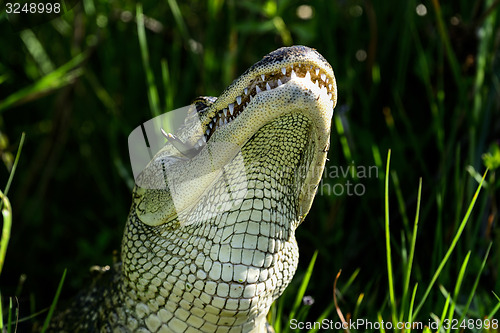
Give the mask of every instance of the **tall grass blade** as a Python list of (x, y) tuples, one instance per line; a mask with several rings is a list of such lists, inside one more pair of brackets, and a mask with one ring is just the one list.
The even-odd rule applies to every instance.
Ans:
[(142, 8), (142, 4), (138, 3), (136, 6), (136, 16), (138, 36), (140, 47), (141, 52), (141, 56), (146, 77), (146, 81), (148, 88), (148, 98), (151, 110), (152, 116), (155, 117), (159, 116), (161, 114), (161, 110), (157, 88), (156, 88), (154, 75), (150, 65), (149, 53), (147, 43), (147, 41), (144, 23), (144, 17)]
[(45, 50), (44, 47), (35, 34), (31, 29), (26, 29), (21, 31), (19, 35), (29, 53), (33, 59), (35, 61), (40, 72), (44, 75), (48, 74), (54, 70), (54, 66), (48, 55)]
[(430, 292), (441, 272), (443, 268), (447, 262), (457, 244), (458, 241), (467, 223), (473, 208), (475, 204), (485, 178), (487, 174), (488, 170), (486, 170), (480, 183), (479, 184), (470, 204), (464, 217), (453, 239), (451, 244), (448, 249), (445, 255), (432, 278), (430, 283), (427, 288), (414, 314), (416, 317), (426, 300)]
[[(413, 290), (412, 297), (410, 303), (408, 314), (408, 322), (411, 324), (413, 324), (413, 309), (414, 307), (416, 294), (418, 286), (418, 283), (416, 283)], [(411, 327), (408, 331), (408, 333), (411, 333)]]
[(1, 239), (0, 246), (0, 274), (1, 274), (5, 260), (6, 253), (8, 245), (10, 238), (12, 222), (12, 211), (9, 199), (0, 190), (0, 198), (2, 202), (2, 207), (1, 211), (3, 218), (3, 223)]
[(52, 72), (41, 78), (30, 86), (21, 89), (10, 95), (0, 102), (0, 113), (13, 106), (22, 104), (39, 98), (67, 85), (71, 84), (80, 76), (84, 73), (83, 68), (79, 68), (87, 58), (89, 52), (82, 52), (66, 63)]
[(174, 17), (174, 19), (182, 37), (187, 46), (188, 44), (189, 46), (189, 42), (191, 39), (190, 35), (189, 35), (187, 27), (182, 16), (182, 14), (176, 0), (167, 0), (167, 2), (169, 6)]
[(304, 276), (302, 282), (300, 286), (291, 311), (289, 317), (291, 319), (295, 318), (295, 316), (302, 302), (303, 298), (311, 277), (316, 259), (318, 254), (318, 251), (316, 250), (312, 257), (308, 267)]
[(343, 125), (341, 116), (337, 116), (339, 117), (334, 117), (334, 121), (339, 139), (341, 144), (342, 150), (345, 157), (346, 161), (352, 161), (352, 154), (344, 128), (344, 123)]
[(63, 286), (67, 271), (67, 269), (65, 269), (59, 283), (56, 293), (54, 297), (48, 313), (41, 331), (41, 333), (43, 333), (47, 330), (54, 312)]
[[(13, 325), (12, 321), (13, 317), (12, 315), (13, 303), (13, 297), (9, 297), (9, 304), (8, 317), (7, 332), (12, 332)], [(15, 298), (17, 306), (15, 308), (15, 316), (16, 320), (15, 323), (14, 332), (18, 332), (17, 331), (19, 320), (19, 303), (17, 297)]]
[(281, 326), (282, 324), (283, 319), (282, 319), (284, 311), (283, 312), (284, 302), (283, 300), (277, 302), (277, 311), (276, 320), (274, 321), (275, 325), (275, 327), (274, 327), (277, 333), (281, 333), (283, 331)]
[(7, 184), (4, 190), (4, 195), (7, 196), (16, 170), (24, 143), (25, 137), (25, 133), (23, 132), (21, 136), (21, 137), (18, 150), (16, 156), (14, 163), (11, 170)]
[(419, 180), (419, 185), (417, 197), (417, 202), (416, 213), (414, 222), (412, 235), (410, 247), (410, 252), (405, 273), (403, 285), (403, 290), (402, 305), (400, 315), (400, 321), (402, 321), (405, 311), (405, 306), (407, 303), (408, 293), (411, 274), (412, 270), (415, 251), (416, 245), (416, 240), (418, 228), (418, 224), (420, 211), (421, 198), (422, 192), (422, 177)]
[(389, 186), (390, 164), (391, 150), (389, 149), (388, 151), (385, 178), (385, 239), (387, 267), (389, 290), (389, 295), (390, 299), (392, 314), (392, 321), (397, 321), (395, 295), (393, 277), (392, 258), (391, 254), (390, 237), (389, 200)]
[(164, 111), (165, 113), (174, 109), (174, 101), (173, 97), (175, 96), (175, 85), (171, 81), (171, 77), (170, 70), (168, 65), (168, 61), (166, 59), (162, 59), (161, 63), (162, 81), (163, 81), (164, 95), (165, 100), (164, 105)]
[(1, 291), (0, 294), (0, 332), (3, 332), (4, 331), (3, 316), (3, 306), (1, 300), (2, 302)]
[[(10, 237), (12, 225), (12, 209), (7, 194), (10, 188), (20, 157), (25, 138), (25, 134), (23, 131), (18, 150), (9, 177), (9, 178), (3, 194), (0, 190), (0, 196), (1, 200), (0, 204), (0, 208), (2, 212), (3, 222), (2, 232), (0, 244), (0, 274), (1, 274), (5, 261), (6, 253)], [(12, 298), (10, 298), (8, 316), (8, 332), (10, 332), (12, 323), (11, 324), (12, 316)], [(0, 331), (3, 331), (3, 322), (2, 305), (0, 300)], [(18, 308), (16, 311), (18, 315)]]
[(494, 307), (492, 311), (488, 314), (488, 318), (493, 318), (493, 317), (500, 308), (500, 298), (499, 296), (494, 293), (496, 292), (492, 292), (495, 297), (498, 301), (497, 305)]
[(286, 24), (283, 19), (283, 18), (279, 16), (275, 16), (272, 20), (273, 24), (280, 35), (284, 45), (289, 46), (293, 44), (293, 40), (290, 32), (286, 26)]
[(9, 306), (8, 311), (7, 328), (7, 332), (9, 333), (11, 332), (12, 324), (12, 297), (9, 297)]
[(361, 268), (357, 268), (349, 278), (343, 287), (340, 289), (340, 293), (343, 294), (346, 292), (353, 283), (358, 275), (359, 275), (360, 269)]
[[(337, 283), (342, 271), (341, 269), (340, 269), (337, 274), (334, 281), (333, 288), (333, 298), (334, 304), (337, 314), (341, 321), (344, 326), (345, 324), (346, 326), (347, 322), (344, 317), (342, 311), (338, 305), (337, 298)], [(346, 333), (350, 333), (349, 328), (345, 329)]]
[[(465, 259), (464, 260), (459, 273), (454, 292), (454, 294), (452, 302), (448, 316), (448, 319), (451, 321), (452, 320), (456, 304), (456, 302), (458, 298), (460, 290), (467, 266), (471, 253), (471, 251), (468, 251), (468, 252)], [(449, 326), (447, 330), (448, 333), (450, 332), (451, 328), (451, 326)]]
[[(499, 15), (490, 13), (484, 18), (484, 22), (478, 31), (481, 31), (481, 37), (478, 42), (478, 49), (476, 57), (476, 71), (474, 81), (473, 107), (472, 111), (471, 124), (469, 131), (470, 143), (471, 144), (469, 154), (471, 161), (477, 161), (473, 166), (477, 168), (480, 162), (476, 158), (476, 151), (484, 151), (484, 146), (486, 139), (484, 131), (481, 131), (480, 120), (487, 121), (486, 115), (489, 113), (487, 109), (492, 108), (486, 100), (487, 98), (485, 87), (485, 79), (487, 71), (491, 70), (493, 56), (490, 51), (493, 46), (492, 39), (494, 40), (496, 20)], [(498, 5), (498, 1), (492, 0), (485, 0), (484, 5), (491, 8)], [(497, 94), (497, 88), (490, 88), (495, 95)]]
[(480, 278), (483, 270), (486, 265), (487, 259), (493, 243), (491, 241), (490, 243), (484, 257), (479, 270), (478, 271), (473, 286), (471, 290), (466, 304), (463, 309), (462, 314), (458, 322), (462, 322), (469, 309), (470, 305), (471, 304), (476, 291), (477, 287), (479, 284)]
[(445, 288), (441, 285), (439, 287), (440, 290), (446, 298), (446, 301), (440, 317), (439, 318), (439, 326), (437, 331), (440, 332), (442, 331), (443, 327), (444, 320), (448, 311), (449, 306), (451, 301), (451, 296)]
[(455, 52), (454, 52), (449, 38), (449, 34), (446, 28), (446, 24), (444, 22), (441, 7), (439, 0), (432, 0), (432, 4), (433, 4), (436, 15), (438, 26), (438, 31), (446, 50), (446, 54), (452, 71), (453, 76), (457, 85), (461, 86), (463, 81), (460, 72), (460, 66), (456, 57)]
[(383, 324), (382, 326), (383, 318), (380, 312), (377, 313), (377, 318), (380, 324), (380, 331), (381, 333), (385, 333), (385, 329)]
[(276, 327), (278, 326), (278, 320), (277, 322), (278, 316), (278, 305), (276, 305), (280, 302), (279, 298), (278, 300), (274, 302), (271, 306), (270, 310), (267, 317), (268, 322), (271, 324), (276, 333), (280, 333), (281, 332), (280, 327)]

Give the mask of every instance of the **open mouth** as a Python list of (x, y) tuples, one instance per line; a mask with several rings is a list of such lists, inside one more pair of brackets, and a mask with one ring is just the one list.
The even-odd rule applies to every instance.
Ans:
[(335, 81), (320, 68), (307, 64), (302, 64), (298, 63), (291, 67), (282, 67), (279, 71), (260, 75), (254, 78), (247, 87), (242, 90), (239, 96), (235, 98), (234, 102), (229, 104), (224, 108), (218, 111), (208, 124), (204, 134), (195, 145), (196, 148), (203, 146), (211, 137), (217, 129), (228, 124), (241, 114), (254, 97), (260, 93), (277, 88), (285, 84), (289, 81), (295, 78), (304, 78), (309, 80), (321, 90), (321, 95), (327, 96), (332, 103), (333, 109), (335, 97)]
[[(301, 179), (291, 183), (316, 189), (319, 182), (329, 145), (331, 120), (337, 97), (337, 88), (333, 71), (327, 61), (313, 49), (301, 46), (282, 48), (270, 53), (247, 70), (216, 98), (201, 97), (188, 107), (187, 114), (179, 128), (173, 133), (162, 132), (167, 139), (167, 144), (160, 140), (160, 150), (141, 172), (136, 182), (140, 197), (147, 196), (151, 202), (157, 202), (159, 192), (172, 199), (173, 204), (159, 208), (145, 206), (139, 215), (140, 220), (147, 225), (156, 226), (183, 214), (184, 222), (190, 224), (192, 219), (186, 220), (191, 210), (217, 181), (226, 184), (220, 188), (232, 189), (227, 195), (233, 198), (235, 193), (246, 195), (248, 172), (263, 175), (264, 169), (274, 173), (276, 168), (252, 169), (259, 160), (253, 156), (267, 156), (271, 154), (283, 168), (297, 169), (295, 162), (300, 161), (298, 168), (306, 170), (300, 174)], [(309, 211), (315, 191), (302, 191), (298, 192), (297, 209), (301, 218)], [(224, 177), (226, 171), (243, 176)], [(217, 214), (227, 206), (217, 207), (212, 212)], [(282, 159), (283, 155), (294, 156), (287, 162)], [(229, 178), (237, 183), (228, 185)]]

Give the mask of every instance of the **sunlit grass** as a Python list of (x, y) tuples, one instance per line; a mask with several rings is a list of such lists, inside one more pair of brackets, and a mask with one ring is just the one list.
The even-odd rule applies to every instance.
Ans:
[[(4, 192), (0, 191), (0, 207), (2, 215), (2, 232), (0, 242), (0, 275), (2, 272), (5, 261), (12, 228), (12, 209), (10, 201), (7, 195), (11, 186), (20, 157), (25, 137), (24, 132), (21, 137), (19, 147), (14, 162), (10, 171), (9, 178), (5, 187)], [(18, 306), (13, 305), (13, 298), (9, 296), (9, 302), (7, 316), (7, 332), (11, 332), (13, 329), (13, 323), (12, 312), (14, 309), (16, 318), (15, 323), (16, 328), (17, 326), (17, 319), (19, 318), (18, 311)], [(3, 317), (4, 309), (3, 300), (1, 297), (2, 293), (0, 289), (0, 331), (4, 331), (4, 315)]]
[[(469, 313), (469, 306), (475, 294), (479, 279), (486, 263), (492, 244), (489, 245), (466, 302), (459, 302), (459, 296), (463, 293), (462, 288), (471, 252), (467, 252), (455, 281), (449, 281), (454, 287), (453, 295), (449, 293), (443, 285), (436, 286), (436, 282), (440, 276), (445, 265), (449, 263), (451, 256), (459, 241), (477, 200), (487, 174), (486, 170), (470, 202), (465, 215), (450, 244), (447, 249), (446, 253), (432, 277), (430, 281), (421, 281), (419, 285), (427, 285), (424, 294), (417, 299), (417, 292), (419, 283), (415, 283), (410, 297), (409, 285), (412, 273), (413, 260), (417, 245), (416, 241), (419, 221), (419, 211), (422, 189), (422, 180), (420, 180), (417, 197), (417, 208), (411, 238), (411, 242), (408, 249), (409, 257), (404, 257), (402, 274), (404, 283), (400, 295), (394, 289), (394, 276), (391, 246), (391, 235), (396, 232), (390, 228), (389, 205), (390, 200), (389, 181), (391, 152), (389, 151), (387, 157), (384, 200), (386, 213), (385, 225), (388, 292), (386, 301), (390, 306), (390, 316), (393, 329), (386, 329), (387, 324), (381, 325), (387, 316), (381, 310), (377, 311), (377, 319), (381, 326), (380, 331), (411, 332), (417, 323), (421, 325), (432, 325), (437, 331), (454, 332), (463, 332), (463, 325), (472, 325), (479, 332), (498, 329), (500, 324), (495, 316), (500, 306), (500, 302), (486, 316), (478, 316), (476, 312)], [(283, 306), (287, 296), (282, 297), (272, 308), (271, 313), (272, 322), (277, 332), (288, 332), (292, 319), (304, 323), (305, 317), (296, 315), (300, 300), (304, 295), (311, 277), (313, 267), (316, 260), (317, 251), (311, 261), (299, 289), (292, 289), (284, 292), (297, 295), (293, 309), (290, 313), (284, 313)], [(428, 301), (429, 293), (438, 288), (446, 300), (443, 309), (435, 308), (432, 312), (425, 314), (429, 319), (428, 323), (415, 320), (421, 310)], [(330, 326), (323, 326), (323, 320), (329, 318), (333, 309), (333, 302), (318, 319), (310, 322), (311, 325), (318, 324), (318, 326), (306, 331), (315, 332)], [(358, 318), (355, 314), (346, 321), (345, 331), (350, 332), (348, 324), (364, 318)], [(357, 272), (346, 282), (342, 295), (355, 279)], [(310, 306), (306, 304), (302, 304), (300, 312), (307, 313)], [(398, 324), (407, 324), (406, 329), (395, 329)], [(461, 322), (454, 328), (448, 323)], [(363, 298), (362, 293), (358, 298), (357, 307)], [(493, 323), (485, 329), (485, 323)], [(491, 298), (497, 296), (492, 292)], [(435, 315), (440, 312), (440, 316)], [(357, 310), (352, 312), (356, 314)]]
[[(0, 252), (3, 327), (12, 332), (18, 324), (47, 321), (59, 297), (69, 296), (84, 286), (88, 266), (111, 260), (112, 252), (118, 250), (133, 183), (126, 147), (127, 136), (131, 130), (155, 115), (189, 104), (197, 95), (216, 95), (263, 55), (283, 45), (302, 44), (317, 48), (333, 66), (339, 87), (339, 101), (333, 122), (329, 166), (375, 166), (380, 170), (378, 179), (347, 179), (367, 187), (363, 197), (318, 195), (309, 216), (296, 232), (302, 257), (294, 281), (272, 308), (269, 318), (278, 333), (290, 331), (289, 319), (339, 321), (338, 310), (347, 319), (365, 318), (372, 321), (411, 322), (498, 318), (500, 283), (495, 267), (500, 259), (498, 208), (500, 153), (498, 138), (498, 87), (500, 68), (494, 39), (499, 30), (498, 1), (458, 0), (452, 4), (441, 1), (368, 2), (330, 1), (299, 3), (291, 1), (221, 1), (111, 2), (87, 0), (63, 17), (19, 33), (11, 31), (5, 15), (0, 16), (3, 49), (0, 55), (0, 130), (3, 138), (18, 138), (23, 130), (29, 134), (22, 160), (18, 166), (20, 147), (12, 170), (4, 175), (15, 216), (28, 233), (17, 233), (6, 204)], [(302, 19), (297, 16), (298, 5), (310, 6), (311, 18)], [(17, 147), (1, 139), (0, 154), (12, 153)], [(32, 283), (23, 286), (18, 280), (25, 272)], [(313, 297), (314, 305), (302, 304), (303, 295)], [(425, 6), (427, 15), (416, 14), (416, 6)], [(29, 251), (30, 263), (21, 260), (23, 251)], [(340, 184), (346, 179), (323, 179)], [(385, 157), (390, 149), (390, 166)], [(338, 307), (332, 302), (335, 291)], [(438, 327), (424, 330), (437, 333)], [(5, 260), (12, 265), (2, 269)]]

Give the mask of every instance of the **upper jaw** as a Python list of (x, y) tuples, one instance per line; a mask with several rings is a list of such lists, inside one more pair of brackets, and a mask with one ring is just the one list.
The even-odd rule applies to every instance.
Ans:
[(335, 107), (337, 96), (336, 82), (331, 66), (319, 53), (312, 49), (302, 46), (295, 46), (287, 48), (282, 48), (270, 53), (250, 68), (238, 79), (231, 84), (211, 106), (201, 120), (203, 132), (193, 144), (200, 147), (209, 140), (215, 131), (236, 119), (248, 106), (257, 95), (277, 88), (295, 78), (304, 78), (312, 82), (326, 94), (331, 102), (331, 109)]
[[(281, 48), (270, 53), (251, 67), (222, 92), (219, 98), (203, 111), (198, 113), (189, 114), (186, 120), (187, 125), (180, 134), (178, 143), (186, 144), (183, 150), (190, 150), (191, 152), (188, 157), (196, 156), (211, 139), (215, 132), (223, 132), (226, 126), (247, 112), (248, 107), (256, 97), (278, 88), (295, 78), (302, 78), (318, 87), (321, 91), (321, 95), (325, 95), (330, 102), (330, 110), (335, 107), (337, 99), (337, 88), (334, 73), (329, 63), (316, 50), (303, 46), (293, 46)], [(179, 152), (174, 149), (174, 154)]]

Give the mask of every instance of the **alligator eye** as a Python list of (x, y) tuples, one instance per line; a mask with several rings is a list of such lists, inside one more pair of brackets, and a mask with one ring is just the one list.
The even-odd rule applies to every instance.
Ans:
[(207, 111), (210, 105), (212, 105), (217, 99), (216, 97), (208, 96), (201, 96), (196, 98), (193, 102), (195, 106), (198, 113), (202, 113)]
[(199, 102), (195, 102), (196, 111), (199, 113), (201, 113), (206, 112), (204, 111), (208, 110), (208, 107), (203, 103)]

